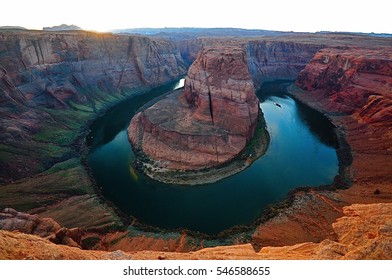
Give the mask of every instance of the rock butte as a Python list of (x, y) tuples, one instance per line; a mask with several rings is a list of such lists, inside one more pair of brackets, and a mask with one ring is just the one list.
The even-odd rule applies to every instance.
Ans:
[(158, 168), (164, 168), (168, 170), (197, 170), (220, 165), (231, 160), (244, 150), (254, 133), (259, 115), (259, 103), (248, 68), (245, 49), (235, 46), (214, 48), (206, 48), (200, 51), (195, 61), (191, 66), (185, 81), (185, 89), (171, 94), (144, 111), (135, 115), (128, 128), (128, 137), (136, 151), (142, 151), (144, 155), (156, 162)]

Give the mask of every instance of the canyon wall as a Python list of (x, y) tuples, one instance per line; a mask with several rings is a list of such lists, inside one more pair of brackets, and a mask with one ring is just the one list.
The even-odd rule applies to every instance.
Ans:
[(175, 41), (174, 43), (180, 52), (185, 61), (189, 66), (196, 59), (198, 52), (204, 48), (225, 46), (229, 43), (244, 48), (246, 51), (248, 66), (250, 73), (256, 89), (260, 88), (263, 82), (266, 82), (279, 79), (286, 80), (295, 80), (300, 72), (312, 58), (317, 51), (329, 45), (334, 45), (337, 43), (333, 40), (326, 40), (326, 38), (313, 38), (302, 41), (294, 38), (283, 36), (285, 37), (266, 37), (255, 39), (233, 38), (201, 38)]
[[(330, 190), (322, 189), (299, 190), (292, 194), (290, 200), (290, 206), (280, 211), (278, 215), (266, 222), (259, 225), (253, 236), (253, 241), (261, 246), (268, 244), (277, 246), (286, 245), (309, 241), (317, 242), (326, 237), (333, 239), (331, 228), (332, 222), (343, 214), (342, 208), (353, 203), (377, 203), (392, 200), (392, 136), (391, 132), (392, 108), (392, 48), (384, 46), (376, 47), (369, 42), (367, 46), (325, 48), (318, 51), (312, 59), (300, 73), (296, 82), (297, 87), (293, 86), (288, 89), (295, 98), (323, 113), (336, 125), (338, 134), (341, 139), (338, 150), (340, 170)], [(286, 231), (289, 226), (291, 231)]]
[[(140, 92), (176, 79), (185, 74), (189, 66), (195, 59), (199, 51), (204, 47), (223, 46), (229, 44), (246, 49), (248, 68), (256, 89), (265, 81), (276, 79), (293, 79), (318, 50), (326, 46), (366, 45), (368, 41), (360, 37), (341, 35), (303, 35), (300, 40), (297, 36), (263, 37), (259, 39), (231, 38), (201, 38), (175, 41), (137, 36), (125, 36), (106, 34), (98, 34), (81, 31), (70, 32), (4, 31), (0, 33), (0, 88), (2, 93), (0, 97), (2, 125), (0, 127), (0, 143), (4, 145), (0, 151), (0, 183), (33, 175), (50, 167), (53, 163), (68, 157), (72, 152), (65, 143), (70, 143), (76, 139), (81, 124), (101, 109), (117, 102), (136, 92)], [(387, 44), (383, 38), (373, 38), (374, 44)]]
[(197, 58), (190, 68), (186, 77), (184, 93), (180, 92), (169, 96), (155, 104), (146, 110), (135, 115), (128, 129), (128, 135), (134, 149), (141, 151), (151, 159), (157, 162), (159, 166), (173, 170), (191, 170), (207, 168), (224, 163), (232, 159), (242, 151), (253, 135), (258, 120), (259, 110), (258, 100), (255, 94), (255, 90), (248, 70), (245, 51), (241, 47), (232, 46), (228, 47), (206, 47), (198, 54)]
[(322, 90), (324, 94), (325, 102), (324, 110), (334, 114), (355, 114), (355, 118), (362, 123), (381, 123), (384, 125), (390, 125), (392, 120), (392, 56), (390, 52), (390, 48), (366, 49), (348, 49), (344, 50), (327, 48), (319, 51), (303, 71), (299, 75), (296, 84), (301, 88), (308, 91)]
[(68, 227), (81, 227), (88, 230), (103, 232), (117, 229), (123, 225), (117, 213), (102, 200), (93, 188), (94, 184), (82, 163), (84, 137), (87, 132), (86, 124), (108, 108), (135, 94), (143, 93), (152, 88), (177, 80), (186, 73), (187, 67), (175, 45), (170, 41), (139, 36), (125, 36), (79, 31), (75, 32), (1, 31), (0, 37), (0, 208), (10, 207), (56, 219), (61, 224)]
[(318, 52), (312, 60), (300, 74), (296, 83), (305, 92), (297, 91), (296, 96), (305, 102), (328, 115), (337, 126), (343, 128), (347, 142), (351, 146), (353, 157), (353, 171), (355, 183), (373, 182), (382, 185), (388, 186), (392, 180), (392, 160), (392, 137), (390, 130), (392, 123), (392, 49), (388, 47), (373, 48), (324, 49)]
[(319, 43), (307, 43), (287, 41), (263, 40), (251, 40), (246, 46), (248, 64), (251, 75), (257, 89), (265, 82), (276, 80), (294, 80), (297, 78), (298, 74), (312, 58), (318, 50), (326, 45)]
[[(80, 130), (80, 123), (90, 111), (96, 112), (108, 102), (124, 99), (131, 94), (144, 91), (175, 80), (186, 73), (186, 65), (174, 44), (169, 41), (138, 36), (118, 36), (107, 34), (98, 34), (86, 32), (63, 32), (59, 33), (41, 32), (1, 32), (0, 37), (0, 95), (2, 124), (0, 128), (0, 142), (6, 146), (2, 153), (0, 177), (3, 181), (27, 176), (48, 167), (46, 163), (64, 155), (60, 150), (67, 150), (62, 146), (50, 155), (42, 143), (56, 141), (48, 130), (68, 130), (66, 134), (73, 134), (69, 130)], [(40, 159), (40, 154), (29, 155), (27, 150), (31, 145), (43, 150), (45, 158)], [(79, 127), (71, 126), (73, 122), (78, 122)], [(72, 143), (73, 139), (65, 139)]]

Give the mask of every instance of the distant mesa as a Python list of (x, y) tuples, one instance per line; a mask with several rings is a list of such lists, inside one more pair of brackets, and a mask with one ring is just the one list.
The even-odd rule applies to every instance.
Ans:
[(26, 28), (19, 26), (0, 26), (0, 30), (27, 30)]
[(72, 31), (81, 30), (83, 29), (75, 25), (73, 25), (61, 24), (61, 25), (49, 27), (45, 27), (44, 26), (43, 31)]

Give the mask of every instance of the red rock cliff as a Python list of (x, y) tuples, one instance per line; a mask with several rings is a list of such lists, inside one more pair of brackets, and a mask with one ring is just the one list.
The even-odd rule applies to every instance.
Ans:
[[(260, 244), (287, 245), (308, 241), (318, 241), (326, 237), (333, 239), (331, 235), (331, 224), (334, 219), (341, 216), (343, 207), (355, 203), (378, 203), (384, 201), (390, 201), (392, 197), (392, 154), (391, 113), (392, 72), (391, 55), (392, 51), (390, 47), (380, 46), (376, 48), (370, 43), (372, 38), (368, 38), (368, 47), (350, 47), (328, 48), (320, 50), (299, 75), (296, 84), (304, 90), (299, 90), (293, 86), (290, 90), (294, 96), (310, 106), (324, 113), (336, 125), (340, 135), (344, 135), (346, 144), (338, 149), (340, 163), (340, 178), (336, 178), (334, 186), (345, 186), (350, 188), (335, 190), (315, 189), (307, 192), (299, 191), (294, 194), (292, 205), (272, 219), (258, 227), (253, 236), (254, 240)], [(349, 151), (343, 153), (339, 152), (345, 145)], [(291, 230), (287, 231), (288, 225)]]
[(246, 54), (241, 48), (231, 48), (227, 49), (221, 48), (207, 48), (200, 53), (190, 69), (185, 84), (185, 94), (187, 101), (191, 106), (194, 111), (194, 117), (198, 120), (208, 122), (218, 127), (223, 128), (230, 133), (244, 135), (248, 140), (253, 134), (254, 128), (256, 124), (259, 110), (258, 101), (247, 65)]
[(392, 115), (392, 55), (389, 49), (385, 48), (373, 49), (363, 49), (351, 48), (346, 50), (329, 48), (325, 49), (319, 51), (312, 60), (300, 74), (296, 83), (300, 87), (305, 90), (312, 91), (319, 90), (323, 90), (326, 105), (325, 110), (332, 113), (345, 114), (355, 114), (356, 118), (365, 123), (383, 123), (387, 122), (391, 125)]
[(185, 84), (185, 93), (175, 93), (158, 102), (151, 107), (135, 116), (132, 120), (128, 130), (128, 135), (131, 143), (136, 150), (141, 150), (149, 157), (159, 163), (160, 167), (164, 167), (174, 170), (190, 170), (206, 168), (218, 165), (228, 161), (242, 151), (253, 134), (258, 120), (259, 104), (249, 72), (244, 49), (232, 46), (227, 48), (207, 48), (200, 52), (196, 60), (189, 69)]
[[(51, 153), (44, 159), (44, 150), (52, 140), (34, 136), (41, 131), (45, 137), (45, 128), (58, 135), (60, 130), (67, 130), (68, 136), (75, 129), (70, 123), (83, 123), (83, 114), (78, 109), (81, 104), (85, 111), (97, 111), (107, 102), (116, 102), (136, 92), (141, 92), (177, 79), (186, 73), (186, 67), (180, 53), (172, 42), (161, 39), (155, 39), (138, 36), (125, 36), (84, 32), (43, 32), (33, 31), (13, 32), (5, 31), (0, 33), (0, 98), (1, 106), (0, 117), (2, 121), (0, 128), (0, 143), (5, 144), (0, 151), (0, 181), (20, 178), (34, 174), (45, 168), (42, 164), (50, 162), (55, 153)], [(30, 154), (32, 145), (37, 154)], [(69, 138), (69, 144), (74, 140)]]
[(273, 40), (251, 40), (246, 46), (249, 67), (251, 75), (256, 87), (259, 88), (263, 82), (281, 79), (293, 80), (297, 78), (298, 74), (312, 58), (317, 51), (323, 47), (322, 40), (309, 43), (296, 41)]

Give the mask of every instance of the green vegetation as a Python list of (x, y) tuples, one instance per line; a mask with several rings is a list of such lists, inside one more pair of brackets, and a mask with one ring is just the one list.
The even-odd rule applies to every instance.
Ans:
[(42, 174), (53, 174), (58, 172), (65, 171), (73, 169), (78, 168), (81, 166), (79, 158), (74, 158), (67, 160), (54, 165), (49, 169)]
[(270, 140), (268, 132), (266, 128), (266, 123), (264, 117), (262, 113), (260, 113), (259, 116), (257, 126), (255, 130), (254, 134), (251, 140), (248, 144), (245, 150), (240, 157), (245, 158), (245, 159), (250, 157), (253, 161), (254, 160), (263, 155), (267, 149)]
[(61, 165), (55, 165), (53, 169), (49, 169), (46, 173), (42, 173), (32, 178), (26, 178), (1, 187), (2, 193), (0, 197), (0, 208), (11, 207), (16, 209), (19, 211), (28, 211), (32, 209), (53, 204), (65, 198), (75, 195), (77, 195), (93, 193), (89, 179), (83, 167), (80, 164), (68, 169), (61, 168)]
[(0, 164), (8, 162), (12, 159), (13, 155), (13, 154), (7, 151), (5, 147), (7, 147), (7, 146), (0, 144)]
[(129, 228), (128, 226), (128, 236), (131, 237), (143, 236), (152, 238), (157, 239), (170, 240), (168, 239), (174, 240), (178, 239), (181, 237), (181, 233), (177, 232), (163, 231), (159, 229), (151, 230), (145, 231), (139, 227), (130, 226)]
[(52, 217), (62, 225), (68, 227), (81, 227), (86, 229), (95, 230), (102, 232), (107, 232), (120, 229), (122, 226), (122, 221), (113, 210), (99, 199), (95, 193), (86, 170), (82, 165), (79, 158), (73, 158), (56, 164), (52, 167), (44, 172), (37, 175), (32, 178), (24, 178), (13, 183), (1, 186), (2, 195), (0, 197), (0, 209), (10, 207), (20, 211), (38, 213), (42, 216), (47, 217)]
[(101, 239), (99, 236), (89, 236), (91, 237), (84, 238), (82, 241), (82, 248), (85, 249), (95, 249), (96, 246), (100, 243)]
[[(31, 109), (33, 117), (39, 116), (39, 120), (32, 118), (32, 125), (20, 126), (23, 137), (0, 143), (0, 209), (10, 207), (20, 211), (40, 214), (44, 217), (51, 217), (65, 227), (79, 227), (101, 233), (123, 229), (124, 225), (115, 207), (102, 199), (96, 192), (94, 184), (82, 163), (85, 151), (81, 149), (88, 130), (88, 125), (97, 117), (108, 109), (134, 95), (144, 92), (149, 88), (142, 88), (131, 90), (110, 92), (95, 88), (78, 88), (78, 94), (85, 99), (82, 103), (75, 100), (66, 102), (67, 107), (55, 108), (46, 108), (42, 105)], [(92, 245), (95, 240), (91, 240)], [(18, 180), (14, 178), (23, 178)]]

